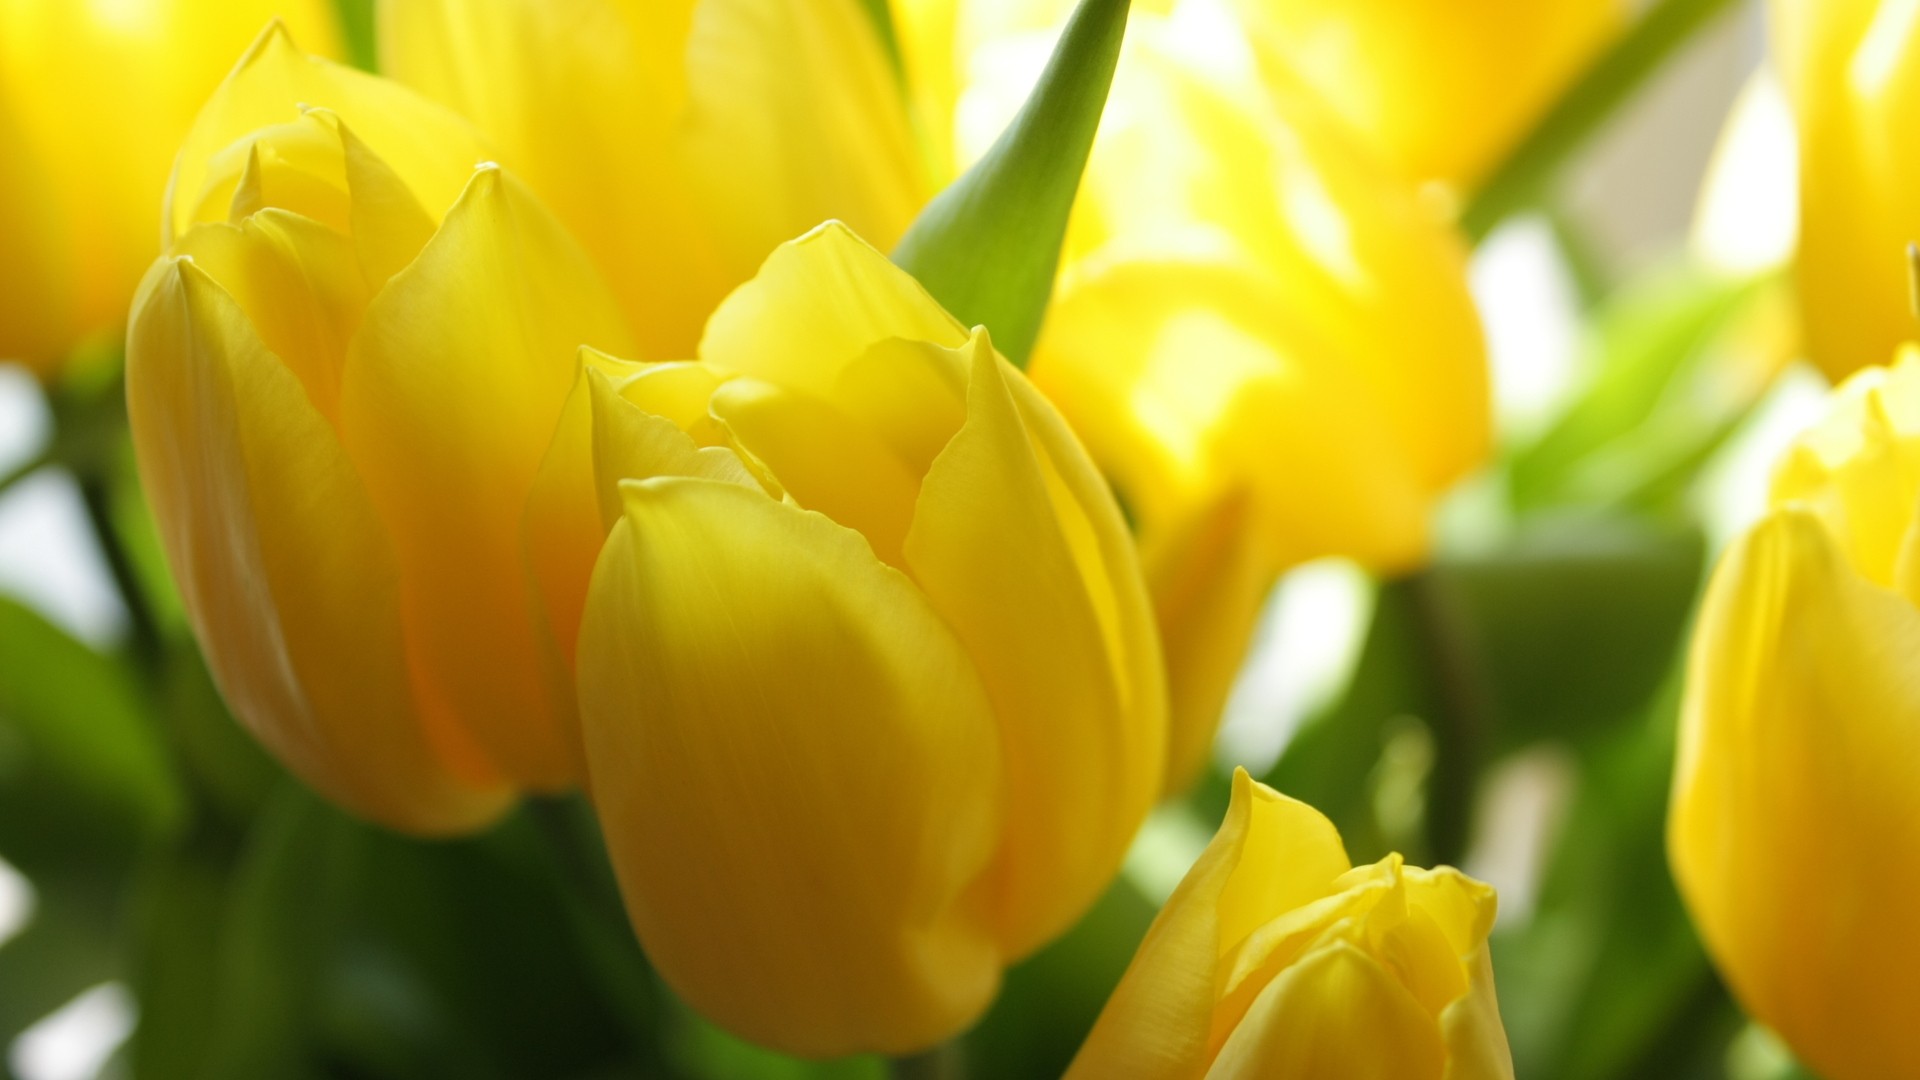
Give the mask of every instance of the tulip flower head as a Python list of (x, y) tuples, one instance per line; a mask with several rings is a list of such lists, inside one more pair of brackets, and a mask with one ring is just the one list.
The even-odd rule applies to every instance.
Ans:
[(1749, 1015), (1777, 1031), (1810, 1069), (1830, 1080), (1874, 1080), (1920, 1074), (1920, 938), (1911, 931), (1902, 903), (1920, 887), (1920, 689), (1912, 675), (1920, 643), (1920, 565), (1915, 556), (1916, 504), (1920, 502), (1920, 351), (1909, 346), (1893, 367), (1864, 369), (1836, 391), (1829, 414), (1794, 445), (1776, 472), (1768, 515), (1729, 550), (1714, 574), (1693, 640), (1668, 836), (1674, 874), (1710, 952)]
[(1491, 426), (1484, 340), (1466, 281), (1464, 248), (1450, 231), (1430, 219), (1411, 188), (1380, 167), (1305, 91), (1288, 91), (1262, 78), (1244, 30), (1219, 6), (1190, 0), (1165, 17), (1136, 16), (1073, 222), (1072, 250), (1033, 360), (1033, 377), (1081, 434), (1133, 515), (1168, 657), (1174, 718), (1168, 785), (1180, 788), (1204, 765), (1222, 708), (1272, 583), (1281, 571), (1313, 558), (1341, 555), (1388, 574), (1415, 567), (1427, 557), (1433, 505), (1488, 452)]
[(154, 218), (173, 155), (205, 99), (263, 24), (279, 13), (322, 55), (337, 49), (331, 5), (320, 0), (120, 0), (114, 3), (16, 0), (0, 4), (0, 222), (0, 360), (22, 360), (45, 377), (84, 342), (117, 333), (142, 272), (160, 251)]
[(1159, 788), (1165, 734), (1164, 695), (1148, 600), (1120, 513), (1085, 453), (1049, 404), (994, 351), (984, 331), (966, 332), (907, 275), (841, 225), (831, 223), (781, 248), (713, 314), (696, 363), (629, 364), (590, 354), (530, 504), (528, 542), (553, 626), (580, 625), (573, 651), (591, 788), (636, 932), (665, 979), (706, 1015), (752, 1040), (810, 1056), (919, 1050), (955, 1033), (985, 1009), (1004, 966), (1065, 930), (1104, 889)]
[(1333, 824), (1315, 810), (1259, 784), (1237, 769), (1231, 804), (1219, 832), (1164, 906), (1070, 1069), (1066, 1080), (1429, 1080), (1511, 1080), (1513, 1071), (1495, 994), (1487, 942), (1497, 908), (1493, 889), (1447, 867), (1430, 871), (1406, 866), (1397, 854), (1366, 867), (1352, 867)]
[(895, 70), (862, 0), (381, 0), (379, 24), (382, 70), (471, 119), (588, 249), (626, 313), (644, 359), (680, 359), (692, 354), (707, 315), (776, 245), (829, 218), (843, 219), (878, 245), (892, 246), (934, 190), (913, 139)]
[(1774, 0), (1771, 6), (1773, 47), (1795, 114), (1800, 144), (1800, 233), (1796, 272), (1809, 357), (1836, 380), (1864, 367), (1881, 364), (1911, 337), (1905, 246), (1920, 237), (1920, 209), (1908, 195), (1920, 158), (1910, 133), (1920, 120), (1920, 26), (1907, 5), (1889, 0)]
[(169, 250), (151, 269), (135, 301), (128, 348), (128, 398), (138, 460), (169, 560), (213, 672), (234, 711), (293, 771), (361, 815), (406, 830), (437, 833), (474, 827), (498, 812), (512, 787), (563, 787), (583, 774), (570, 696), (543, 666), (519, 537), (522, 508), (574, 379), (574, 355), (583, 341), (627, 346), (618, 312), (584, 255), (531, 194), (499, 167), (465, 121), (397, 85), (302, 54), (277, 24), (260, 38), (201, 113), (179, 156), (165, 209)]

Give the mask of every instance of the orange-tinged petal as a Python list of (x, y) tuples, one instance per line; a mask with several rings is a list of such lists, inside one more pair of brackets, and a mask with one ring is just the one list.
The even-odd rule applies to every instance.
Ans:
[(343, 806), (393, 827), (425, 834), (480, 827), (505, 807), (504, 792), (467, 785), (446, 762), (444, 744), (415, 703), (402, 643), (398, 567), (352, 466), (298, 379), (261, 343), (238, 303), (188, 258), (157, 263), (139, 298), (129, 339), (129, 406), (144, 484), (197, 635), (224, 695), (238, 717), (298, 775)]
[(1920, 765), (1920, 688), (1911, 676), (1911, 657), (1920, 654), (1920, 616), (1909, 600), (1871, 584), (1850, 568), (1819, 517), (1792, 507), (1776, 511), (1725, 556), (1707, 593), (1691, 655), (1668, 840), (1675, 877), (1716, 963), (1749, 1013), (1782, 1035), (1810, 1070), (1835, 1078), (1897, 1076), (1920, 1073), (1920, 1041), (1910, 1020), (1920, 1013), (1920, 939), (1910, 932), (1900, 899), (1920, 891), (1920, 797), (1912, 780)]
[(1157, 678), (1136, 685), (1135, 675), (1156, 664), (1144, 594), (1117, 510), (1081, 504), (1059, 476), (1071, 470), (1082, 483), (1100, 483), (1078, 446), (1041, 443), (1027, 416), (1050, 408), (1034, 394), (1018, 405), (1009, 384), (1025, 383), (995, 352), (982, 330), (961, 355), (970, 372), (965, 423), (935, 460), (922, 486), (905, 547), (906, 566), (959, 637), (984, 677), (1000, 723), (1010, 802), (998, 871), (1003, 939), (1010, 954), (1022, 955), (1061, 932), (1102, 892), (1160, 788), (1165, 736), (1164, 703)]
[(998, 831), (998, 742), (986, 696), (957, 640), (906, 577), (876, 560), (857, 533), (745, 487), (706, 480), (667, 478), (626, 483), (627, 507), (597, 566), (579, 641), (579, 695), (596, 802), (634, 926), (666, 981), (705, 1015), (754, 1041), (809, 1056), (916, 1051), (950, 1036), (975, 1018), (993, 995), (1002, 959), (971, 887), (987, 866)]
[(496, 167), (481, 168), (420, 256), (390, 281), (369, 307), (344, 370), (341, 404), (342, 436), (391, 532), (401, 567), (411, 646), (427, 700), (465, 725), (503, 778), (548, 788), (577, 780), (581, 772), (574, 726), (565, 703), (551, 701), (540, 668), (536, 614), (525, 576), (520, 531), (524, 507), (576, 376), (576, 353), (583, 344), (626, 349), (623, 324), (587, 259), (534, 199)]

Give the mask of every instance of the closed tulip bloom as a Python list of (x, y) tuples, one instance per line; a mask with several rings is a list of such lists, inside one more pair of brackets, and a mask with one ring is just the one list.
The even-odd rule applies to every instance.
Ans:
[(978, 331), (969, 334), (902, 271), (837, 223), (779, 248), (712, 316), (696, 363), (630, 364), (590, 355), (530, 507), (530, 546), (543, 587), (579, 580), (598, 555), (584, 598), (546, 594), (559, 627), (584, 603), (577, 643), (579, 702), (594, 799), (636, 932), (666, 981), (707, 1016), (749, 1039), (809, 1057), (925, 1048), (963, 1029), (991, 1000), (1002, 968), (1068, 928), (1106, 886), (1159, 788), (1166, 718), (1149, 602), (1122, 519), (1094, 466), (1054, 410)]
[(585, 244), (622, 304), (646, 359), (680, 359), (692, 355), (706, 317), (729, 290), (748, 279), (773, 247), (830, 217), (845, 220), (875, 243), (890, 248), (934, 190), (907, 121), (900, 80), (862, 0), (380, 0), (381, 69), (471, 118), (498, 146), (502, 162), (517, 171)]
[(1800, 236), (1796, 271), (1809, 356), (1835, 380), (1866, 366), (1882, 364), (1911, 334), (1906, 246), (1920, 237), (1920, 207), (1910, 197), (1910, 182), (1920, 162), (1910, 131), (1920, 122), (1920, 27), (1907, 4), (1874, 0), (1777, 0), (1772, 4), (1774, 49), (1794, 110), (1800, 141)]
[(1072, 1080), (1512, 1080), (1513, 1070), (1498, 1009), (1487, 942), (1497, 906), (1493, 889), (1450, 868), (1427, 870), (1406, 866), (1398, 855), (1353, 868), (1332, 823), (1312, 808), (1269, 789), (1237, 770), (1230, 807), (1218, 833), (1163, 908), (1066, 1076)]
[(145, 268), (161, 251), (156, 215), (174, 153), (203, 103), (255, 35), (278, 13), (325, 54), (336, 48), (331, 4), (321, 0), (126, 0), (86, 4), (72, 0), (0, 0), (0, 251), (0, 360), (22, 360), (44, 377), (85, 341), (110, 339), (123, 325), (130, 300)]
[(1033, 360), (1033, 376), (1088, 444), (1133, 516), (1168, 658), (1173, 720), (1168, 783), (1177, 789), (1200, 769), (1269, 589), (1280, 571), (1315, 557), (1344, 556), (1385, 574), (1413, 569), (1428, 555), (1430, 513), (1441, 495), (1488, 453), (1490, 416), (1485, 350), (1457, 236), (1427, 217), (1411, 189), (1380, 166), (1304, 93), (1281, 94), (1261, 81), (1245, 37), (1217, 5), (1188, 2), (1167, 19), (1137, 14), (1073, 223), (1073, 247)]
[(1769, 514), (1727, 553), (1715, 573), (1694, 634), (1668, 837), (1670, 856), (1681, 891), (1715, 961), (1747, 1012), (1782, 1035), (1808, 1069), (1830, 1080), (1875, 1080), (1920, 1075), (1920, 936), (1914, 935), (1904, 903), (1920, 886), (1920, 686), (1913, 677), (1920, 646), (1920, 560), (1916, 560), (1916, 501), (1920, 499), (1920, 353), (1909, 347), (1892, 368), (1866, 368), (1837, 390), (1829, 414), (1791, 449), (1776, 472)]
[(205, 108), (180, 153), (165, 212), (170, 249), (151, 269), (135, 302), (128, 346), (128, 400), (139, 466), (172, 567), (217, 681), (235, 712), (295, 773), (354, 812), (401, 829), (438, 833), (474, 827), (498, 812), (513, 787), (562, 787), (583, 775), (570, 695), (543, 650), (520, 542), (523, 506), (575, 377), (575, 353), (583, 341), (627, 346), (618, 313), (587, 259), (533, 196), (497, 166), (464, 120), (394, 84), (302, 54), (277, 26), (261, 37)]

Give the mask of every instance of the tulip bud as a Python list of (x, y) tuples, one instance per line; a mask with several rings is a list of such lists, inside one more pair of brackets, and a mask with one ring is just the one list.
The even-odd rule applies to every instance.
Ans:
[(1920, 644), (1920, 560), (1915, 559), (1916, 507), (1920, 492), (1920, 352), (1909, 346), (1894, 367), (1864, 369), (1836, 391), (1829, 414), (1795, 444), (1776, 472), (1768, 517), (1731, 548), (1714, 574), (1692, 643), (1668, 838), (1675, 878), (1711, 954), (1748, 1014), (1781, 1034), (1807, 1068), (1829, 1080), (1869, 1080), (1920, 1075), (1920, 938), (1913, 933), (1902, 901), (1920, 889), (1920, 797), (1913, 780), (1920, 757), (1920, 686), (1913, 677)]
[[(922, 1049), (965, 1027), (990, 1001), (1003, 967), (1066, 929), (1104, 889), (1159, 788), (1164, 738), (1163, 684), (1147, 600), (1126, 528), (1098, 473), (1057, 414), (976, 330), (970, 335), (908, 276), (837, 223), (781, 247), (711, 318), (697, 364), (624, 365), (591, 356), (534, 495), (529, 542), (542, 583), (575, 579), (612, 523), (586, 593), (577, 646), (579, 703), (595, 801), (636, 932), (668, 983), (710, 1017), (746, 1037), (806, 1056)], [(547, 598), (560, 626), (577, 600)]]
[(898, 77), (860, 0), (387, 0), (379, 6), (382, 70), (466, 115), (497, 142), (503, 163), (516, 170), (584, 243), (623, 306), (646, 359), (679, 359), (693, 354), (704, 319), (729, 290), (747, 279), (772, 247), (829, 218), (843, 218), (875, 242), (891, 247), (932, 192), (907, 120)]
[(1809, 357), (1836, 380), (1863, 367), (1880, 364), (1911, 336), (1906, 246), (1920, 237), (1920, 210), (1910, 197), (1910, 183), (1920, 162), (1910, 131), (1920, 120), (1920, 27), (1905, 4), (1870, 0), (1777, 0), (1772, 4), (1774, 49), (1795, 113), (1800, 143), (1800, 238), (1796, 270)]
[(114, 3), (34, 2), (0, 4), (0, 216), (0, 360), (23, 360), (44, 376), (86, 339), (116, 334), (144, 269), (159, 252), (154, 216), (173, 155), (203, 101), (254, 35), (278, 12), (324, 54), (336, 50), (331, 5), (320, 0), (126, 0)]
[(1312, 808), (1278, 793), (1236, 770), (1231, 804), (1220, 830), (1164, 906), (1073, 1064), (1066, 1080), (1183, 1080), (1204, 1075), (1211, 1080), (1512, 1080), (1513, 1069), (1497, 1004), (1487, 942), (1497, 906), (1493, 889), (1450, 868), (1427, 870), (1405, 866), (1398, 855), (1354, 869), (1331, 822)]
[(202, 111), (178, 158), (165, 213), (171, 248), (151, 269), (135, 302), (128, 346), (128, 396), (136, 453), (168, 557), (215, 677), (236, 715), (303, 779), (357, 813), (402, 829), (438, 833), (476, 826), (498, 812), (510, 787), (567, 785), (582, 773), (570, 695), (554, 695), (522, 558), (521, 511), (574, 378), (574, 354), (583, 341), (625, 346), (618, 316), (585, 257), (531, 195), (495, 165), (462, 119), (396, 85), (301, 54), (277, 26), (261, 37)]
[(1173, 720), (1168, 783), (1178, 789), (1204, 764), (1221, 711), (1268, 591), (1280, 570), (1319, 556), (1345, 556), (1384, 573), (1410, 569), (1427, 557), (1429, 512), (1445, 489), (1484, 458), (1491, 438), (1485, 349), (1457, 237), (1429, 219), (1410, 188), (1375, 165), (1305, 93), (1283, 93), (1260, 82), (1247, 42), (1230, 20), (1193, 25), (1137, 14), (1075, 215), (1073, 247), (1033, 361), (1033, 379), (1061, 409), (1107, 472), (1136, 525), (1168, 658)]

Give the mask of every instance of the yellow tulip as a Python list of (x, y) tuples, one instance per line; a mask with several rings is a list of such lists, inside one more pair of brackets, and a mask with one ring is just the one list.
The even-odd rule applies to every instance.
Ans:
[(156, 216), (174, 153), (200, 106), (250, 40), (278, 12), (323, 54), (336, 50), (331, 3), (314, 0), (0, 0), (0, 249), (7, 253), (0, 274), (0, 360), (23, 360), (44, 377), (88, 339), (105, 340), (118, 332), (143, 269), (160, 253)]
[(1227, 20), (1202, 21), (1178, 12), (1165, 20), (1137, 14), (1073, 224), (1073, 248), (1033, 361), (1033, 377), (1085, 440), (1134, 517), (1167, 652), (1173, 717), (1168, 783), (1178, 788), (1200, 768), (1268, 590), (1281, 570), (1316, 557), (1345, 556), (1387, 574), (1416, 567), (1428, 554), (1430, 510), (1444, 491), (1485, 456), (1491, 438), (1485, 345), (1466, 282), (1464, 249), (1452, 232), (1428, 219), (1411, 189), (1375, 165), (1305, 93), (1283, 93), (1262, 83), (1244, 36)]
[[(590, 354), (529, 508), (529, 546), (554, 622), (565, 627), (581, 604), (576, 673), (593, 796), (636, 931), (666, 981), (705, 1014), (754, 1041), (809, 1056), (922, 1049), (964, 1028), (992, 998), (1001, 968), (1065, 930), (1105, 888), (1159, 789), (1165, 735), (1164, 690), (1148, 601), (1122, 517), (1089, 458), (1053, 409), (977, 330), (970, 335), (907, 275), (841, 225), (831, 223), (781, 248), (712, 315), (696, 362), (632, 364)], [(568, 592), (598, 552), (590, 588)]]
[(1632, 6), (1621, 0), (1235, 0), (1255, 29), (1265, 65), (1283, 80), (1298, 77), (1333, 108), (1373, 150), (1410, 180), (1444, 182), (1467, 191), (1493, 168), (1624, 26)]
[(1911, 336), (1906, 245), (1920, 239), (1920, 209), (1910, 197), (1910, 181), (1920, 163), (1910, 132), (1920, 120), (1920, 27), (1908, 5), (1874, 0), (1774, 0), (1773, 43), (1794, 110), (1800, 138), (1800, 238), (1796, 270), (1809, 356), (1835, 380), (1864, 367), (1880, 364)]
[(618, 297), (648, 360), (691, 356), (705, 318), (730, 289), (747, 279), (774, 246), (829, 218), (843, 219), (875, 242), (890, 247), (933, 191), (907, 121), (898, 78), (861, 0), (382, 0), (379, 21), (383, 70), (467, 115), (496, 142), (504, 164), (517, 170), (585, 244)]
[(1066, 1080), (1464, 1080), (1512, 1080), (1513, 1070), (1498, 1009), (1487, 941), (1497, 908), (1493, 889), (1450, 868), (1427, 870), (1405, 866), (1398, 855), (1354, 869), (1332, 824), (1316, 810), (1259, 784), (1237, 769), (1230, 806), (1219, 832), (1162, 909), (1071, 1068)]
[(583, 342), (628, 346), (616, 308), (585, 256), (531, 194), (497, 166), (463, 119), (397, 85), (302, 54), (278, 26), (262, 35), (200, 114), (178, 158), (165, 213), (170, 249), (153, 265), (136, 298), (128, 345), (128, 399), (141, 474), (197, 635), (233, 710), (294, 772), (350, 809), (398, 828), (436, 833), (475, 826), (497, 813), (514, 786), (562, 787), (583, 775), (569, 684), (544, 651), (520, 540), (523, 506), (574, 380), (575, 352)]
[(1748, 1013), (1781, 1034), (1808, 1068), (1830, 1080), (1872, 1080), (1920, 1075), (1920, 944), (1903, 904), (1920, 889), (1920, 687), (1913, 675), (1920, 642), (1920, 562), (1916, 557), (1916, 501), (1920, 499), (1920, 351), (1908, 346), (1894, 367), (1862, 370), (1837, 391), (1828, 415), (1793, 446), (1776, 473), (1768, 516), (1729, 551), (1716, 571), (1694, 634), (1668, 837), (1670, 856), (1679, 885), (1712, 956)]

